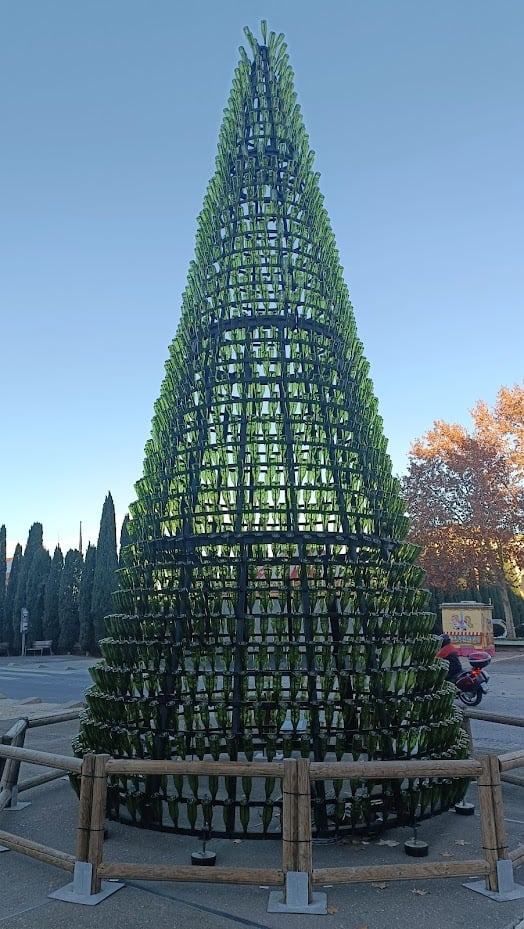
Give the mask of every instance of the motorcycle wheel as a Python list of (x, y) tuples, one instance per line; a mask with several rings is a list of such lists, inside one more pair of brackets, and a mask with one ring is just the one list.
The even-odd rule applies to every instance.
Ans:
[(483, 696), (482, 691), (479, 689), (475, 691), (460, 691), (458, 695), (461, 702), (467, 706), (473, 707), (479, 705), (481, 701)]

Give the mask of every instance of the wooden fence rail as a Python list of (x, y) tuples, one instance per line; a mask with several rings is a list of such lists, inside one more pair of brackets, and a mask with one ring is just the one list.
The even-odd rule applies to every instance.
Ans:
[(463, 713), (466, 718), (512, 726), (520, 727), (524, 727), (524, 718), (520, 718), (511, 716), (507, 716), (499, 714), (487, 713), (482, 710), (477, 710), (473, 708), (463, 708)]
[[(0, 756), (0, 810), (6, 808), (12, 808), (17, 806), (17, 794), (56, 779), (63, 776), (64, 772), (60, 769), (54, 769), (19, 782), (20, 772), (20, 762), (14, 756), (7, 760)], [(19, 747), (24, 747), (26, 734), (29, 729), (46, 726), (73, 720), (79, 718), (80, 710), (76, 709), (49, 716), (32, 719), (25, 717), (15, 722), (8, 731), (3, 734), (1, 741), (4, 746)]]
[(13, 759), (20, 763), (24, 761), (32, 764), (46, 766), (53, 766), (63, 771), (81, 773), (82, 765), (82, 759), (74, 757), (51, 753), (9, 745), (0, 745), (0, 757), (4, 757), (8, 759)]
[[(86, 755), (81, 759), (33, 750), (11, 745), (0, 745), (0, 757), (19, 765), (23, 761), (80, 774), (80, 790), (75, 857), (6, 832), (0, 832), (0, 842), (9, 848), (69, 871), (80, 865), (90, 868), (90, 894), (98, 894), (103, 879), (133, 879), (248, 884), (256, 883), (282, 887), (285, 900), (287, 875), (307, 876), (307, 899), (312, 900), (312, 886), (328, 883), (348, 883), (474, 876), (485, 876), (487, 891), (498, 892), (498, 862), (506, 861), (516, 866), (524, 861), (524, 845), (509, 853), (505, 826), (501, 782), (501, 772), (524, 765), (524, 752), (511, 752), (500, 757), (489, 755), (467, 760), (445, 761), (312, 762), (302, 758), (289, 758), (279, 762), (251, 762), (136, 760), (114, 759), (107, 755)], [(145, 865), (125, 861), (105, 863), (103, 859), (103, 841), (107, 802), (107, 779), (109, 775), (178, 774), (265, 777), (281, 777), (283, 782), (282, 821), (282, 865), (276, 868), (214, 868), (157, 864)], [(479, 797), (482, 858), (455, 862), (419, 862), (406, 864), (314, 869), (312, 859), (312, 781), (337, 779), (403, 779), (417, 777), (469, 777), (477, 779)]]
[[(12, 744), (0, 744), (0, 759), (5, 759), (0, 792), (0, 810), (4, 809), (11, 798), (17, 782), (19, 765), (23, 762), (59, 769), (60, 777), (65, 772), (81, 772), (82, 763), (80, 759), (32, 750), (12, 743), (23, 740), (27, 726), (27, 720), (19, 720), (22, 725), (14, 724), (4, 738), (9, 737)], [(5, 831), (0, 830), (0, 844), (12, 850), (70, 872), (74, 872), (76, 857), (64, 852)], [(40, 783), (40, 778), (32, 779)], [(47, 780), (48, 776), (42, 776)]]
[(485, 859), (474, 859), (469, 861), (451, 862), (432, 862), (405, 864), (331, 868), (314, 869), (313, 876), (315, 884), (373, 882), (471, 876), (484, 876), (489, 874), (490, 866)]
[[(463, 726), (469, 738), (470, 747), (470, 751), (473, 752), (473, 737), (471, 727), (471, 720), (483, 721), (507, 726), (524, 727), (524, 718), (510, 717), (504, 715), (489, 713), (471, 708), (468, 708), (462, 711), (464, 715), (463, 722)], [(502, 761), (501, 770), (501, 777), (502, 781), (519, 786), (524, 787), (524, 777), (520, 775), (513, 775), (505, 773), (512, 768), (524, 766), (524, 759), (520, 762), (521, 752), (509, 753), (500, 757)], [(516, 763), (510, 765), (508, 762), (512, 753), (516, 759)]]
[(74, 872), (75, 861), (75, 857), (64, 852), (32, 841), (28, 839), (0, 830), (0, 843), (10, 849), (43, 862), (63, 869), (70, 872)]

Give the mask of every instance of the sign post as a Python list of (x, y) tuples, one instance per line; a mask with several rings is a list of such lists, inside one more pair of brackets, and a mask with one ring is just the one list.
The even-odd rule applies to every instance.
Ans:
[(25, 656), (26, 652), (26, 635), (28, 628), (29, 610), (25, 607), (21, 608), (20, 625), (20, 631), (22, 639), (22, 645), (21, 656)]

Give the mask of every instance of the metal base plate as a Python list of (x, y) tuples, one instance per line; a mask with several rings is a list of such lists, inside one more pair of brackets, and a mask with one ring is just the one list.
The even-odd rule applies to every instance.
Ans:
[(524, 898), (524, 886), (515, 883), (513, 875), (513, 863), (509, 860), (498, 860), (497, 867), (498, 891), (492, 891), (487, 889), (484, 881), (472, 882), (465, 883), (463, 886), (476, 892), (483, 894), (493, 900), (500, 902), (504, 902)]
[(91, 893), (92, 866), (89, 862), (76, 861), (74, 869), (74, 881), (47, 895), (51, 898), (73, 903), (92, 906), (97, 904), (126, 885), (115, 881), (101, 881), (101, 890), (97, 893)]
[(286, 872), (286, 892), (278, 891), (271, 892), (266, 912), (275, 913), (287, 913), (321, 915), (327, 915), (327, 895), (323, 893), (313, 893), (309, 902), (308, 886), (308, 875), (304, 872)]
[(323, 893), (313, 893), (311, 903), (302, 905), (298, 905), (288, 904), (284, 902), (284, 894), (279, 891), (270, 892), (269, 902), (267, 908), (267, 913), (285, 913), (298, 914), (327, 915), (327, 894)]
[(515, 884), (513, 890), (500, 892), (492, 891), (486, 889), (485, 882), (483, 881), (465, 883), (462, 885), (466, 888), (482, 894), (495, 901), (504, 902), (524, 898), (524, 886)]
[(58, 890), (48, 894), (48, 897), (72, 903), (94, 906), (126, 885), (122, 883), (102, 881), (101, 886), (101, 891), (95, 894), (82, 894), (74, 891), (74, 881), (66, 885)]

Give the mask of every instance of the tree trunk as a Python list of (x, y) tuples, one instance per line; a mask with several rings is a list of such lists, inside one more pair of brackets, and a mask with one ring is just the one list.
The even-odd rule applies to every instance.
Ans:
[(507, 639), (515, 639), (516, 635), (514, 622), (510, 600), (509, 598), (508, 585), (505, 581), (501, 581), (500, 587), (504, 612), (504, 617), (507, 629)]

